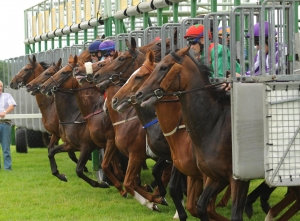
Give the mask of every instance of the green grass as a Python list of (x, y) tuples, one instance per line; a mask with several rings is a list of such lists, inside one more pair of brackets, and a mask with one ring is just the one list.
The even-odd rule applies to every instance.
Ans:
[[(151, 211), (141, 205), (131, 196), (127, 198), (122, 198), (114, 187), (107, 189), (92, 188), (82, 180), (78, 178), (75, 172), (75, 164), (70, 161), (66, 153), (58, 154), (56, 157), (59, 171), (67, 175), (68, 182), (63, 182), (59, 180), (51, 174), (47, 154), (47, 149), (30, 148), (27, 154), (22, 154), (16, 153), (14, 145), (12, 148), (13, 171), (3, 171), (3, 159), (1, 151), (2, 167), (0, 171), (0, 221), (47, 220), (53, 220), (57, 221), (68, 220), (80, 220), (87, 221), (92, 220), (111, 221), (145, 221), (160, 221), (173, 220), (173, 216), (175, 212), (174, 205), (168, 194), (167, 198), (169, 205), (168, 207), (159, 205), (161, 213)], [(281, 196), (285, 193), (286, 188), (277, 188), (273, 194), (269, 204), (273, 205), (279, 201)], [(254, 204), (255, 215), (251, 220), (263, 221), (265, 216), (259, 206), (259, 201)], [(217, 208), (217, 211), (229, 218), (231, 205), (230, 202), (226, 208)], [(143, 184), (152, 180), (150, 176), (150, 170), (142, 171), (142, 176)], [(92, 164), (90, 160), (87, 165), (90, 171), (88, 175), (96, 180), (95, 173), (91, 170)], [(252, 189), (262, 181), (252, 181), (250, 188)], [(153, 160), (148, 160), (147, 163), (150, 169), (153, 167)], [(300, 215), (298, 214), (290, 220), (300, 220)], [(192, 221), (197, 219), (188, 214), (188, 220)], [(246, 221), (250, 220), (244, 216)]]

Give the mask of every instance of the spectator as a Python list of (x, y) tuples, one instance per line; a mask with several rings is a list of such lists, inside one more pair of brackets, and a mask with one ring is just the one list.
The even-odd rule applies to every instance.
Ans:
[(0, 142), (2, 147), (4, 163), (4, 169), (7, 170), (12, 170), (12, 164), (10, 147), (11, 135), (11, 124), (12, 124), (11, 120), (5, 118), (7, 114), (13, 111), (15, 106), (16, 106), (16, 103), (12, 96), (8, 93), (3, 93), (3, 84), (1, 80), (0, 82)]
[(90, 54), (91, 54), (92, 59), (93, 63), (101, 60), (102, 59), (102, 55), (99, 49), (99, 47), (101, 43), (101, 41), (99, 40), (95, 40), (94, 42), (89, 45), (89, 49), (88, 49)]

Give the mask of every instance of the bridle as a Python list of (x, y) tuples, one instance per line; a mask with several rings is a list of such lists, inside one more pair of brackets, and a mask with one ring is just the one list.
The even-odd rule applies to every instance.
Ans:
[[(208, 90), (212, 88), (222, 84), (222, 83), (211, 85), (206, 85), (202, 87), (197, 88), (189, 90), (183, 91), (180, 90), (180, 83), (181, 79), (180, 77), (180, 73), (177, 74), (179, 83), (179, 88), (177, 92), (167, 93), (161, 88), (155, 89), (153, 92), (157, 99), (160, 99), (165, 96), (176, 96), (178, 97), (184, 94), (193, 92), (201, 90)], [(173, 50), (169, 55), (170, 55), (177, 64), (181, 65), (183, 58), (182, 57), (178, 58), (178, 57)]]
[[(18, 83), (18, 88), (21, 88), (23, 85), (24, 87), (27, 81), (34, 72), (34, 71), (37, 66), (36, 64), (34, 65), (31, 64), (32, 66), (28, 72), (27, 70), (27, 72), (23, 78), (21, 82)], [(16, 76), (18, 76), (17, 74)]]
[(61, 79), (60, 78), (60, 82), (57, 82), (52, 75), (51, 77), (50, 77), (54, 83), (54, 85), (51, 90), (52, 94), (53, 93), (58, 90), (59, 87), (61, 83), (62, 83), (66, 80), (72, 75), (73, 71), (74, 68), (76, 68), (71, 65), (72, 64), (67, 63), (68, 66), (71, 67), (72, 70)]
[[(116, 85), (122, 82), (125, 82), (129, 79), (127, 78), (122, 78), (121, 76), (127, 71), (130, 66), (132, 66), (132, 72), (134, 72), (134, 63), (140, 52), (141, 51), (137, 50), (134, 51), (130, 49), (128, 49), (128, 50), (132, 56), (132, 58), (131, 63), (130, 61), (128, 65), (127, 65), (123, 71), (119, 72), (119, 74), (114, 74), (109, 77), (108, 80), (112, 83)], [(116, 70), (114, 69), (113, 69), (114, 71)]]

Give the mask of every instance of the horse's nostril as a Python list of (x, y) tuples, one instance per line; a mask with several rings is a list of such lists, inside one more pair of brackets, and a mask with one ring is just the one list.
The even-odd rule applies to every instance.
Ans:
[(142, 97), (143, 93), (142, 92), (138, 92), (135, 96), (137, 98), (138, 98)]
[(118, 98), (117, 100), (117, 98), (113, 98), (112, 102), (113, 104), (117, 103)]
[(29, 85), (28, 83), (26, 86), (27, 89), (30, 89), (31, 87), (30, 83)]

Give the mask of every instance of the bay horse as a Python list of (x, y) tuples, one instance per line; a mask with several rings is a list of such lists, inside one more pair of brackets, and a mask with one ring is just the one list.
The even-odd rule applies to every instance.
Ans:
[[(73, 70), (77, 65), (78, 61), (76, 56), (70, 56), (68, 63), (62, 71), (58, 72), (46, 81), (41, 86), (43, 93), (47, 93), (54, 88), (58, 89), (54, 92), (57, 99), (61, 99), (62, 95), (60, 94), (68, 91), (74, 93), (78, 106), (83, 117), (86, 122), (92, 141), (99, 147), (105, 149), (103, 161), (101, 166), (105, 174), (123, 197), (127, 192), (123, 190), (122, 185), (119, 180), (124, 180), (124, 175), (119, 167), (118, 171), (114, 166), (114, 173), (112, 173), (109, 167), (110, 163), (114, 162), (113, 165), (119, 165), (118, 158), (118, 150), (115, 144), (115, 135), (113, 127), (109, 117), (103, 112), (104, 97), (102, 91), (93, 84), (80, 78), (81, 84), (72, 77)], [(67, 107), (59, 107), (58, 110), (61, 111)], [(88, 155), (92, 152), (82, 151)], [(92, 151), (94, 149), (88, 148)], [(114, 176), (118, 176), (118, 179)]]
[[(40, 109), (42, 116), (42, 122), (45, 128), (51, 135), (50, 143), (48, 145), (48, 150), (54, 147), (58, 142), (60, 138), (59, 127), (59, 122), (54, 102), (54, 98), (46, 96), (40, 93), (31, 94), (35, 96), (38, 107)], [(61, 65), (61, 58), (55, 65), (54, 63), (50, 65), (44, 62), (37, 62), (35, 55), (32, 55), (32, 59), (29, 55), (28, 58), (29, 63), (24, 66), (13, 78), (10, 83), (10, 88), (17, 90), (27, 84), (31, 81), (39, 77), (39, 75), (45, 71), (52, 71), (56, 72), (60, 69)], [(70, 159), (77, 164), (78, 160), (74, 152), (70, 151), (68, 154)], [(84, 171), (89, 171), (85, 166)]]
[[(174, 96), (169, 96), (155, 104), (156, 113), (162, 132), (170, 145), (173, 162), (176, 168), (182, 173), (188, 176), (188, 185), (187, 208), (191, 215), (198, 217), (196, 206), (196, 202), (202, 193), (203, 187), (203, 173), (197, 168), (192, 155), (192, 142), (185, 128), (184, 122), (181, 117), (182, 114), (180, 104), (178, 98)], [(134, 96), (139, 87), (145, 82), (154, 69), (155, 67), (154, 53), (151, 50), (146, 53), (146, 60), (143, 64), (140, 69), (133, 73), (126, 83), (122, 87), (114, 96), (112, 100), (112, 106), (115, 110), (120, 111), (124, 110), (132, 105), (139, 106), (135, 101)], [(170, 193), (176, 206), (180, 220), (187, 220), (187, 215), (178, 198), (180, 192), (171, 181), (170, 184)], [(221, 221), (226, 219), (215, 212), (214, 208), (211, 208), (210, 213), (210, 218)], [(214, 204), (213, 200), (210, 204)], [(171, 178), (176, 179), (176, 176)]]
[[(136, 47), (136, 43), (134, 39), (131, 39), (131, 45), (127, 39), (126, 43), (128, 50), (124, 52), (118, 57), (95, 73), (93, 82), (106, 90), (107, 100), (107, 108), (112, 121), (113, 122), (116, 135), (116, 145), (123, 153), (127, 155), (129, 159), (128, 168), (125, 177), (124, 184), (126, 191), (142, 204), (153, 210), (158, 210), (157, 204), (168, 205), (164, 197), (157, 198), (147, 192), (138, 186), (135, 180), (140, 172), (142, 163), (147, 157), (145, 145), (146, 143), (146, 134), (141, 124), (138, 120), (137, 114), (133, 108), (121, 114), (113, 110), (111, 106), (111, 99), (113, 96), (120, 88), (119, 83), (124, 83), (127, 78), (134, 71), (141, 66), (145, 59), (145, 55)], [(114, 84), (110, 84), (113, 80)]]
[(173, 95), (178, 96), (181, 104), (182, 116), (192, 141), (193, 152), (198, 168), (209, 177), (203, 192), (197, 203), (198, 214), (201, 220), (208, 221), (207, 207), (211, 198), (220, 193), (229, 183), (231, 187), (232, 208), (231, 219), (232, 221), (243, 220), (243, 210), (249, 186), (249, 181), (235, 180), (232, 175), (232, 152), (231, 129), (231, 111), (230, 100), (224, 91), (218, 92), (211, 85), (209, 78), (211, 75), (211, 70), (203, 64), (199, 64), (188, 53), (190, 47), (186, 47), (176, 52), (172, 52), (164, 58), (156, 67), (153, 72), (136, 93), (136, 100), (143, 106), (151, 105), (159, 99), (166, 95)]
[[(150, 185), (146, 184), (145, 184), (144, 188), (146, 188), (148, 192), (152, 192), (155, 186), (158, 185), (158, 187), (155, 191), (154, 194), (158, 196), (159, 195), (160, 195), (164, 196), (166, 192), (165, 185), (166, 187), (169, 181), (171, 167), (168, 169), (165, 168), (169, 166), (169, 163), (159, 158), (156, 162), (152, 170), (152, 175), (153, 175), (155, 179)], [(87, 62), (86, 62), (84, 66), (79, 66), (75, 68), (74, 67), (73, 75), (79, 82), (83, 81), (84, 82), (89, 81), (87, 82), (91, 82), (93, 76), (95, 72), (96, 72), (107, 64), (111, 62), (111, 60), (113, 60), (118, 57), (119, 53), (114, 53), (114, 56), (109, 60), (99, 61), (95, 63)], [(165, 152), (165, 148), (159, 148), (162, 149), (160, 152)], [(167, 158), (168, 161), (171, 158)], [(144, 161), (143, 166), (143, 168), (145, 163)]]

